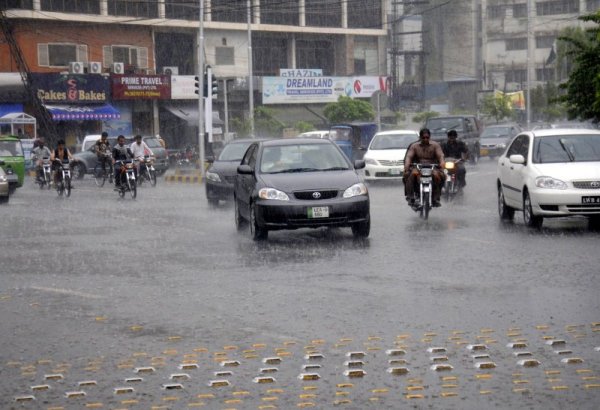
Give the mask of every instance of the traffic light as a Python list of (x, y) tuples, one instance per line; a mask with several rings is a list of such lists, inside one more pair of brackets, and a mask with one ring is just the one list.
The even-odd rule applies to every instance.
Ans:
[(200, 87), (199, 76), (195, 76), (195, 93), (198, 94), (199, 94)]
[(211, 95), (212, 99), (217, 99), (218, 93), (218, 81), (214, 75), (213, 74), (211, 81)]
[(208, 96), (208, 75), (206, 71), (204, 74), (203, 92), (203, 96), (206, 97)]

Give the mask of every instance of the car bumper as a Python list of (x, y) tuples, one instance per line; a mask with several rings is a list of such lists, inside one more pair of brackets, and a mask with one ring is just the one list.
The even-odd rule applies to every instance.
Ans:
[[(368, 221), (370, 210), (369, 199), (366, 195), (359, 196), (342, 200), (332, 201), (327, 200), (294, 202), (267, 200), (262, 200), (257, 203), (256, 217), (258, 224), (265, 227), (270, 230), (287, 229), (293, 229), (311, 227), (335, 226), (339, 227), (350, 226), (353, 224)], [(328, 207), (329, 211), (329, 217), (321, 218), (309, 218), (308, 211), (312, 207)]]
[(393, 166), (371, 165), (370, 164), (365, 166), (364, 171), (364, 180), (401, 180), (403, 176), (404, 167), (403, 165), (397, 166)]
[(9, 186), (8, 182), (0, 182), (0, 196), (8, 196), (9, 194)]
[(600, 215), (600, 202), (592, 203), (583, 203), (583, 197), (588, 197), (597, 198), (596, 201), (600, 201), (600, 189), (578, 189), (572, 188), (564, 190), (542, 189), (530, 190), (533, 214), (548, 217), (557, 216), (555, 217), (581, 215)]
[(480, 147), (480, 155), (481, 157), (490, 156), (495, 156), (495, 157), (499, 156), (504, 153), (505, 148), (503, 147), (497, 147), (493, 146), (487, 147), (484, 146)]
[(227, 182), (215, 182), (210, 180), (206, 180), (205, 187), (206, 191), (206, 195), (208, 199), (213, 199), (228, 200), (233, 198), (234, 184)]

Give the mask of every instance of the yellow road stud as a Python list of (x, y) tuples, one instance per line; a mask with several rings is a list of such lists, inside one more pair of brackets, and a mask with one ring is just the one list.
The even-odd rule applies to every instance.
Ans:
[(448, 350), (444, 347), (429, 347), (427, 350), (428, 353), (444, 353)]
[(319, 374), (317, 373), (302, 373), (297, 377), (301, 380), (307, 381), (312, 380), (318, 380), (321, 378)]
[(338, 396), (348, 396), (350, 393), (351, 392), (343, 391), (336, 391), (335, 395)]
[(475, 364), (475, 366), (480, 369), (491, 369), (496, 368), (496, 364), (493, 362), (480, 362)]
[(492, 393), (492, 391), (490, 390), (480, 390), (480, 395), (488, 395)]
[(478, 379), (483, 380), (487, 380), (492, 379), (492, 375), (490, 374), (477, 374), (475, 377)]
[(347, 399), (342, 399), (340, 400), (336, 400), (332, 403), (336, 406), (347, 404), (351, 404), (352, 402), (351, 400)]
[(435, 356), (430, 358), (430, 361), (434, 363), (447, 362), (449, 360), (447, 356)]
[(484, 344), (469, 344), (468, 346), (467, 344), (467, 349), (473, 351), (487, 350), (489, 348)]
[(565, 358), (561, 360), (562, 363), (571, 364), (580, 364), (584, 362), (585, 361), (581, 358), (577, 357), (573, 357), (569, 358)]
[(200, 393), (202, 394), (198, 394), (196, 397), (200, 399), (210, 399), (215, 398), (215, 395), (211, 393)]
[(219, 364), (223, 367), (236, 367), (240, 365), (241, 364), (239, 361), (235, 360), (225, 360), (227, 361), (223, 361)]
[(123, 394), (133, 393), (134, 391), (135, 390), (131, 387), (119, 387), (114, 389), (114, 394), (118, 395)]
[(86, 403), (85, 407), (88, 408), (101, 408), (103, 407), (103, 403), (97, 402), (93, 403)]
[(316, 405), (315, 403), (311, 402), (299, 402), (301, 403), (297, 403), (297, 407), (302, 408), (315, 407)]
[(269, 368), (261, 368), (260, 371), (261, 374), (274, 373), (278, 371), (278, 368), (271, 367)]
[(559, 339), (553, 339), (555, 340), (550, 340), (546, 341), (546, 344), (552, 346), (561, 345), (565, 345), (567, 341)]
[(31, 386), (31, 389), (34, 391), (45, 391), (50, 390), (51, 387), (48, 385), (38, 385), (34, 386)]
[(208, 386), (211, 387), (225, 387), (230, 386), (230, 382), (228, 380), (222, 379), (218, 379), (220, 380), (215, 380), (209, 381)]
[(575, 371), (577, 372), (575, 373), (579, 374), (592, 373), (592, 370), (590, 369), (579, 369)]
[(349, 368), (360, 368), (365, 365), (363, 361), (354, 360), (356, 361), (348, 361), (344, 362), (344, 366), (345, 366)]
[(527, 351), (522, 351), (518, 352), (514, 352), (515, 357), (530, 357), (534, 355), (531, 352)]
[(82, 381), (78, 382), (78, 386), (80, 387), (87, 386), (96, 386), (97, 384), (98, 383), (94, 380), (89, 380), (85, 381)]
[(338, 388), (352, 388), (355, 386), (351, 383), (340, 383), (335, 386)]
[(556, 391), (561, 390), (568, 390), (569, 388), (570, 387), (563, 385), (559, 385), (561, 386), (551, 386), (552, 390)]
[(280, 394), (284, 393), (284, 390), (279, 388), (275, 388), (277, 389), (269, 389), (265, 392), (268, 394)]
[(434, 365), (430, 366), (431, 370), (438, 371), (449, 371), (453, 370), (453, 366), (449, 364), (436, 364)]
[(441, 396), (445, 398), (450, 397), (454, 397), (458, 396), (458, 393), (451, 391), (443, 391), (445, 392), (441, 392)]
[(424, 386), (407, 386), (406, 389), (408, 391), (422, 391), (424, 390)]
[(305, 391), (309, 391), (318, 390), (318, 387), (316, 386), (303, 386), (303, 390)]
[(250, 395), (250, 392), (248, 391), (236, 391), (231, 394), (236, 397), (241, 396), (246, 396)]
[(49, 374), (44, 376), (45, 380), (60, 380), (64, 379), (64, 376), (61, 374)]
[(25, 402), (34, 401), (35, 399), (36, 398), (32, 395), (26, 395), (22, 396), (19, 396), (15, 397), (15, 401), (18, 402)]
[(263, 384), (271, 383), (275, 383), (276, 381), (276, 379), (272, 377), (255, 377), (253, 380), (254, 383)]
[(442, 384), (441, 388), (448, 389), (457, 388), (459, 387), (458, 384)]
[(515, 393), (522, 393), (520, 394), (530, 393), (530, 389), (526, 388), (514, 388), (512, 391)]
[(268, 364), (272, 364), (270, 365), (276, 364), (280, 364), (282, 361), (283, 360), (279, 357), (268, 357), (263, 359), (263, 363)]
[(385, 351), (388, 356), (401, 356), (406, 354), (406, 351), (402, 349), (390, 349)]
[(409, 373), (409, 369), (405, 367), (392, 367), (387, 369), (387, 372), (394, 375), (405, 375)]
[(197, 363), (183, 363), (178, 366), (178, 368), (181, 370), (191, 370), (198, 369), (199, 367)]
[(360, 369), (350, 369), (343, 372), (344, 376), (352, 378), (360, 378), (365, 376), (366, 374), (366, 372), (364, 370)]
[(517, 364), (524, 367), (536, 367), (540, 365), (542, 363), (535, 359), (524, 359), (518, 361)]
[(424, 399), (424, 395), (420, 394), (407, 394), (404, 396), (408, 399)]
[(155, 368), (153, 367), (140, 367), (135, 369), (135, 373), (139, 373), (137, 374), (144, 373), (151, 373), (155, 372)]
[(600, 388), (600, 384), (585, 384), (584, 387), (586, 389), (591, 389)]
[(313, 399), (317, 398), (317, 396), (316, 394), (308, 393), (303, 393), (305, 394), (300, 394), (298, 397), (301, 399)]

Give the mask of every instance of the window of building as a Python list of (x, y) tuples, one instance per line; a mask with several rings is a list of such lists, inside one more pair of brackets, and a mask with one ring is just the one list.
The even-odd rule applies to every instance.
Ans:
[(169, 19), (176, 19), (191, 20), (196, 21), (199, 19), (198, 4), (198, 0), (165, 0), (165, 17)]
[(100, 0), (40, 0), (40, 6), (42, 11), (75, 13), (90, 14), (100, 14)]
[(158, 4), (156, 0), (147, 0), (143, 1), (133, 0), (107, 0), (108, 13), (109, 15), (122, 16), (142, 17), (149, 18), (158, 18)]
[(347, 24), (348, 28), (369, 28), (380, 29), (382, 26), (382, 18), (381, 1), (377, 0), (363, 0), (359, 2), (348, 2), (347, 10), (348, 10)]
[(527, 5), (526, 3), (522, 3), (520, 4), (514, 4), (513, 7), (513, 17), (516, 18), (522, 18), (527, 17)]
[(215, 59), (216, 65), (235, 65), (234, 52), (234, 47), (215, 47)]
[(38, 66), (45, 67), (68, 67), (71, 62), (82, 62), (87, 63), (88, 61), (87, 45), (69, 44), (43, 43), (38, 43)]
[(554, 79), (554, 69), (550, 68), (542, 68), (540, 69), (536, 69), (535, 72), (535, 76), (537, 81), (553, 81)]
[(341, 6), (341, 2), (338, 1), (334, 2), (319, 0), (305, 0), (305, 16), (306, 26), (323, 27), (341, 27), (341, 19), (342, 13)]
[(506, 47), (506, 51), (519, 50), (526, 50), (527, 48), (527, 38), (515, 38), (513, 39), (507, 39), (505, 42)]
[(365, 59), (359, 59), (355, 58), (354, 61), (354, 75), (360, 76), (362, 75), (366, 75), (366, 63)]
[[(212, 21), (247, 23), (247, 0), (226, 0), (228, 1), (217, 2), (213, 2), (211, 6), (211, 17)], [(175, 1), (178, 3), (178, 0)]]
[(571, 13), (579, 13), (579, 0), (563, 0), (559, 1), (537, 2), (536, 5), (536, 13), (538, 16), (551, 15), (555, 15)]
[(291, 25), (296, 26), (299, 24), (299, 6), (297, 1), (289, 1), (283, 2), (280, 0), (260, 0), (260, 12), (261, 24)]
[(535, 40), (536, 42), (536, 48), (551, 48), (553, 45), (556, 37), (554, 36), (536, 36)]
[(29, 10), (33, 9), (33, 0), (0, 0), (0, 9), (4, 10), (13, 9), (25, 9)]
[(141, 69), (148, 69), (148, 47), (139, 47), (123, 45), (114, 45), (112, 46), (103, 46), (103, 63), (104, 67), (109, 67), (114, 63), (118, 62)]
[(599, 10), (600, 10), (600, 0), (586, 0), (586, 10), (589, 11), (593, 12)]
[(255, 76), (275, 76), (279, 75), (279, 68), (288, 68), (287, 61), (287, 41), (283, 38), (264, 36), (253, 36), (252, 40), (253, 50), (253, 71)]
[(487, 17), (490, 19), (500, 19), (505, 17), (505, 10), (503, 6), (501, 5), (497, 5), (493, 6), (488, 6), (487, 9)]
[(505, 72), (505, 82), (524, 83), (527, 81), (527, 70), (525, 69), (513, 69), (515, 70), (510, 70)]
[(324, 76), (331, 75), (334, 71), (334, 48), (331, 42), (323, 40), (298, 40), (296, 43), (296, 56), (297, 68), (321, 68)]

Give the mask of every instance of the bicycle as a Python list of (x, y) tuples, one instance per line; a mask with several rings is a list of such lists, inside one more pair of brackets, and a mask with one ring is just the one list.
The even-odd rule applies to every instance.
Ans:
[[(99, 159), (99, 161), (94, 168), (94, 174), (95, 182), (98, 187), (102, 187), (108, 178), (110, 184), (114, 183), (113, 182), (113, 175), (114, 173), (112, 163), (112, 154), (110, 153), (103, 154), (105, 159), (103, 161)], [(106, 165), (108, 164), (108, 170)]]

